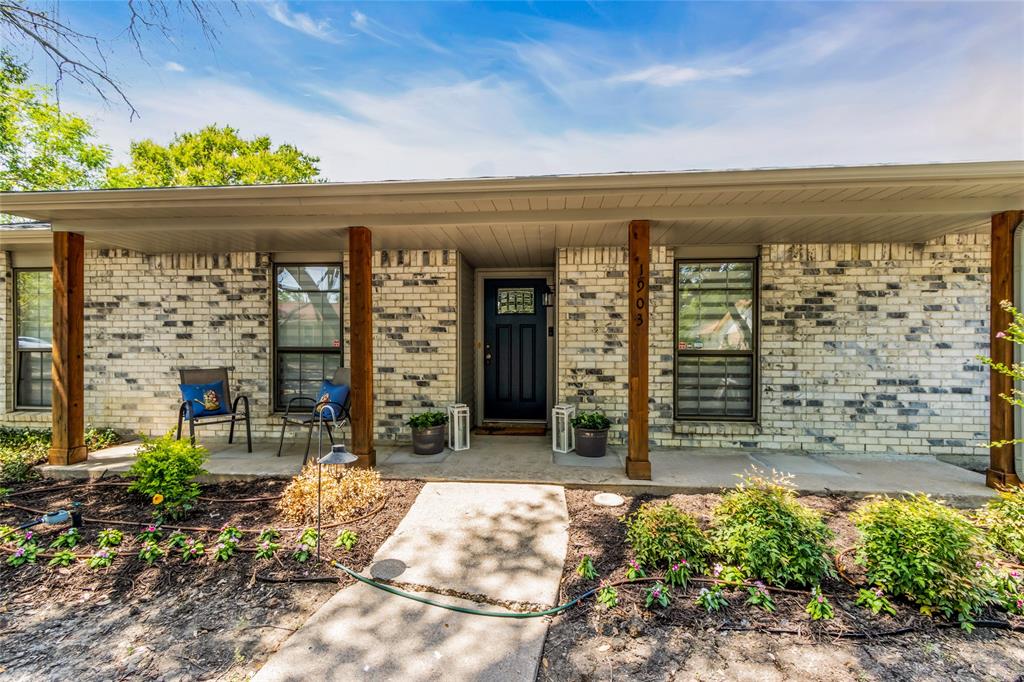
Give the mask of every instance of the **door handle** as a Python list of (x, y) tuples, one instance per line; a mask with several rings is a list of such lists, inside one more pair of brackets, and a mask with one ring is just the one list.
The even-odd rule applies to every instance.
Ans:
[(484, 357), (485, 365), (490, 365), (492, 358), (491, 350), (490, 348), (490, 344), (485, 344), (485, 352)]

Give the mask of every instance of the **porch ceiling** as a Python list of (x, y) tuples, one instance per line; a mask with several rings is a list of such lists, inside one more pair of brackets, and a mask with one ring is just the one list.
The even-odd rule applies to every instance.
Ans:
[[(556, 246), (625, 246), (625, 224), (632, 219), (650, 219), (652, 245), (921, 241), (958, 231), (984, 231), (993, 212), (1024, 208), (1024, 161), (978, 163), (574, 176), (399, 182), (12, 193), (0, 193), (0, 211), (51, 223), (53, 230), (81, 232), (91, 247), (122, 247), (149, 253), (177, 252), (276, 251), (345, 248), (344, 228), (362, 224), (372, 228), (375, 248), (457, 248), (475, 265), (511, 267), (551, 264)], [(2, 248), (19, 249), (31, 238), (0, 230)]]

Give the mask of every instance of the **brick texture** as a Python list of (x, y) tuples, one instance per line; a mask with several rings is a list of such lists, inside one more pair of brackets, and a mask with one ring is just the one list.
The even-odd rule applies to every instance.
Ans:
[[(761, 264), (761, 408), (759, 424), (716, 422), (676, 422), (673, 418), (673, 252), (656, 246), (651, 255), (651, 439), (653, 445), (790, 449), (817, 452), (924, 454), (983, 460), (988, 452), (976, 446), (987, 434), (987, 373), (975, 357), (987, 351), (989, 266), (989, 244), (987, 234), (953, 235), (924, 244), (771, 245), (764, 247)], [(626, 308), (625, 249), (561, 249), (558, 254), (559, 400), (605, 411), (615, 424), (611, 438), (623, 442), (627, 385), (626, 332), (621, 319)]]
[[(129, 433), (159, 434), (176, 424), (178, 368), (229, 366), (233, 392), (248, 394), (252, 404), (254, 437), (276, 437), (281, 422), (272, 413), (271, 386), (272, 356), (272, 268), (258, 265), (255, 253), (208, 255), (183, 254), (150, 256), (115, 249), (86, 253), (86, 417), (90, 424), (110, 426)], [(404, 438), (403, 422), (415, 411), (453, 401), (455, 394), (456, 334), (455, 295), (456, 251), (379, 251), (374, 254), (374, 304), (377, 438)], [(0, 255), (0, 300), (4, 301), (0, 329), (5, 340), (0, 356), (6, 377), (12, 377), (11, 285), (6, 258)], [(10, 411), (12, 382), (4, 380), (1, 424), (44, 425), (50, 420), (47, 412)], [(226, 435), (227, 426), (205, 426), (199, 434), (218, 438)]]

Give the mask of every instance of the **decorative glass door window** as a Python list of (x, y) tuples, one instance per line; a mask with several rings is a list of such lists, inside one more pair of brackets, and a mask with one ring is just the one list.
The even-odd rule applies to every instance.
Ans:
[(499, 315), (506, 314), (526, 314), (531, 315), (535, 313), (534, 289), (531, 287), (523, 288), (499, 288), (497, 291), (497, 311)]
[(342, 361), (342, 317), (341, 302), (342, 270), (339, 264), (304, 264), (300, 265), (276, 265), (275, 270), (276, 281), (274, 306), (275, 342), (275, 408), (284, 409), (289, 399), (296, 396), (315, 397), (323, 380), (332, 376)]
[(757, 370), (756, 353), (757, 335), (756, 260), (726, 262), (676, 261), (676, 353), (675, 374), (676, 418), (683, 419), (754, 420), (756, 407)]

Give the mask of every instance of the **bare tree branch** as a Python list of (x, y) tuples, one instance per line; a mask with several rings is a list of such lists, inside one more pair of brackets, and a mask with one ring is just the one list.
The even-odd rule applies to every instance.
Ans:
[[(94, 90), (103, 101), (119, 100), (129, 107), (131, 120), (139, 113), (130, 100), (123, 85), (110, 71), (107, 61), (108, 43), (97, 36), (81, 32), (57, 18), (57, 14), (34, 9), (27, 0), (0, 0), (0, 30), (41, 50), (56, 67), (55, 85), (59, 85), (65, 76)], [(202, 0), (126, 0), (129, 13), (128, 25), (123, 29), (141, 57), (145, 59), (143, 47), (144, 35), (148, 32), (158, 32), (167, 40), (173, 40), (176, 17), (196, 23), (212, 48), (217, 40), (217, 28), (224, 20), (224, 15), (218, 2)], [(230, 6), (235, 13), (240, 12), (237, 0), (232, 0)]]

